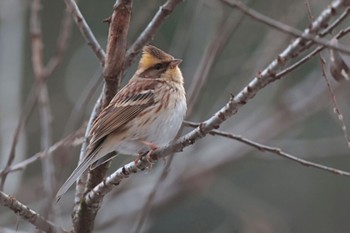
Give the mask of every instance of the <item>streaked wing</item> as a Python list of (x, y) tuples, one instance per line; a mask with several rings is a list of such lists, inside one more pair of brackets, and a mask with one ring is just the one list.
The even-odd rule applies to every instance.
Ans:
[(122, 130), (124, 125), (135, 118), (139, 114), (145, 109), (150, 106), (154, 103), (154, 89), (157, 83), (157, 80), (147, 80), (137, 79), (137, 80), (129, 82), (124, 88), (120, 90), (112, 100), (108, 106), (103, 110), (94, 122), (92, 127), (90, 131), (91, 139), (89, 147), (87, 153), (87, 155), (91, 154), (100, 144), (106, 136), (113, 132), (117, 133), (119, 129)]

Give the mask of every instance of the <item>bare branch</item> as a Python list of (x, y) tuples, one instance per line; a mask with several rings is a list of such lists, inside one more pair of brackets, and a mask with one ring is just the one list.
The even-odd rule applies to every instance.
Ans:
[[(340, 45), (340, 44), (336, 46), (332, 44), (329, 41), (322, 39), (313, 36), (325, 25), (319, 24), (316, 19), (309, 29), (307, 29), (303, 32), (300, 31), (292, 27), (272, 19), (246, 6), (239, 1), (233, 1), (231, 2), (227, 0), (220, 0), (224, 3), (232, 7), (234, 7), (245, 13), (247, 15), (256, 20), (276, 29), (289, 34), (296, 37), (300, 37), (294, 42), (303, 44), (308, 41), (312, 41), (318, 44), (325, 46), (325, 47), (335, 49), (347, 54), (350, 54), (350, 50), (346, 46)], [(345, 7), (342, 0), (337, 1), (333, 1), (333, 4), (330, 4), (327, 10), (323, 11), (323, 15), (321, 15), (319, 19), (323, 21), (324, 20), (328, 20), (336, 12), (338, 8)]]
[(187, 99), (190, 100), (188, 104), (187, 116), (190, 116), (197, 101), (199, 97), (200, 92), (204, 85), (211, 69), (217, 59), (217, 58), (225, 47), (226, 44), (233, 34), (243, 21), (245, 15), (243, 13), (238, 20), (230, 15), (228, 16), (224, 15), (221, 22), (219, 24), (220, 26), (216, 34), (217, 35), (211, 43), (208, 48), (205, 54), (202, 58), (192, 80), (193, 80), (191, 85), (187, 93)]
[(50, 59), (45, 68), (45, 75), (46, 77), (50, 76), (53, 72), (59, 65), (62, 61), (64, 53), (65, 54), (67, 47), (69, 43), (68, 42), (70, 38), (72, 29), (72, 19), (67, 9), (64, 13), (61, 25), (61, 29), (57, 40), (56, 50), (54, 54)]
[(326, 74), (325, 67), (325, 61), (323, 57), (321, 56), (320, 55), (320, 59), (321, 65), (322, 75), (326, 82), (329, 93), (332, 100), (332, 101), (334, 112), (338, 118), (339, 121), (341, 126), (342, 131), (344, 135), (344, 137), (347, 143), (347, 145), (350, 149), (350, 137), (347, 131), (347, 128), (345, 124), (343, 115), (339, 108), (335, 94), (332, 87)]
[(101, 63), (104, 64), (105, 58), (106, 56), (104, 51), (98, 42), (80, 11), (75, 1), (73, 0), (64, 0), (68, 10), (72, 15), (74, 19), (74, 20), (78, 27), (81, 33), (86, 41), (88, 45), (93, 51)]
[(45, 219), (39, 214), (34, 211), (27, 206), (18, 201), (13, 197), (6, 194), (0, 191), (0, 205), (7, 207), (12, 210), (15, 214), (21, 217), (25, 220), (29, 222), (39, 229), (47, 233), (58, 232), (67, 232), (62, 229), (56, 226), (51, 222)]
[[(277, 79), (283, 76), (297, 68), (309, 60), (320, 52), (326, 47), (324, 46), (318, 46), (318, 47), (297, 62), (292, 65), (288, 67), (276, 74), (276, 77)], [(338, 39), (344, 36), (350, 32), (350, 27), (347, 28), (342, 30), (334, 37)]]
[[(47, 153), (48, 153), (48, 150), (52, 143), (51, 115), (50, 104), (47, 88), (45, 72), (45, 68), (43, 62), (43, 58), (42, 53), (43, 45), (41, 27), (41, 19), (40, 15), (41, 5), (41, 0), (33, 0), (31, 10), (31, 25), (30, 29), (32, 41), (32, 60), (34, 72), (38, 88), (38, 98), (40, 119), (41, 129), (41, 149)], [(47, 194), (47, 198), (45, 208), (45, 215), (50, 219), (54, 217), (54, 213), (52, 202), (54, 196), (55, 178), (55, 167), (53, 162), (51, 156), (46, 156), (46, 158), (42, 160), (43, 165), (42, 167), (43, 171), (44, 189), (45, 193)]]
[(0, 190), (3, 190), (7, 176), (9, 170), (15, 158), (16, 152), (16, 147), (21, 131), (22, 127), (26, 125), (34, 109), (37, 102), (37, 94), (38, 94), (36, 90), (37, 87), (33, 87), (31, 91), (27, 100), (25, 104), (24, 109), (22, 113), (16, 128), (11, 145), (10, 153), (5, 167), (0, 173), (1, 182), (0, 183)]
[[(216, 130), (212, 130), (208, 133), (211, 135), (216, 135), (235, 140), (243, 143), (247, 145), (255, 148), (263, 152), (269, 152), (274, 154), (288, 159), (301, 164), (301, 165), (309, 167), (312, 167), (338, 175), (346, 176), (350, 176), (350, 172), (348, 172), (330, 167), (308, 161), (297, 157), (282, 151), (282, 149), (281, 148), (273, 147), (261, 144), (251, 140), (245, 138), (239, 135), (235, 135), (227, 132)], [(187, 121), (183, 123), (187, 126), (193, 127), (197, 127), (201, 124)]]
[(23, 170), (33, 163), (41, 159), (43, 159), (47, 156), (53, 155), (55, 152), (65, 147), (74, 147), (79, 146), (82, 144), (85, 127), (85, 125), (81, 127), (81, 128), (65, 137), (54, 144), (46, 151), (49, 153), (45, 153), (45, 151), (41, 151), (26, 159), (13, 165), (6, 169), (1, 170), (0, 174), (1, 173), (2, 173), (6, 174), (18, 171)]

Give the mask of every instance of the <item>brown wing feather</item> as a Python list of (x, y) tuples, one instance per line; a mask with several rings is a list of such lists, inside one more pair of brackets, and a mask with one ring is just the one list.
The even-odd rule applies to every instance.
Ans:
[(102, 143), (106, 136), (113, 132), (117, 132), (123, 129), (123, 126), (134, 118), (145, 109), (150, 106), (154, 103), (154, 90), (158, 80), (133, 79), (123, 88), (119, 91), (106, 108), (102, 110), (100, 114), (94, 122), (90, 132), (91, 139), (89, 147), (87, 151), (87, 155), (91, 154), (92, 152), (96, 150), (101, 143)]

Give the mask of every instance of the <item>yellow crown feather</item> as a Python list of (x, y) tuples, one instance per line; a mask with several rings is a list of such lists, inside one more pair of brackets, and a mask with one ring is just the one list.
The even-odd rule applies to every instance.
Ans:
[(170, 55), (152, 45), (148, 45), (143, 48), (143, 53), (141, 59), (139, 63), (139, 68), (147, 69), (148, 68), (158, 63), (166, 61), (170, 61), (175, 58)]

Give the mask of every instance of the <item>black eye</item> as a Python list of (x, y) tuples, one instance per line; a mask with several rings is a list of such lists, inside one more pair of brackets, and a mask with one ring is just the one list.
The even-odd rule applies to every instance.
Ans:
[(156, 70), (160, 70), (162, 68), (162, 64), (161, 63), (157, 63), (154, 67)]

